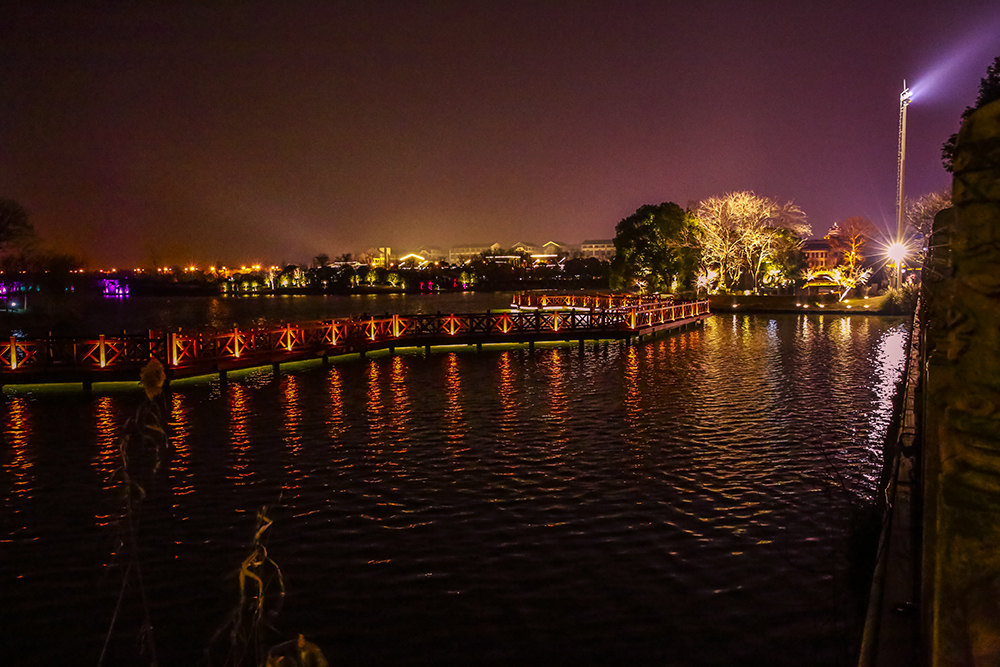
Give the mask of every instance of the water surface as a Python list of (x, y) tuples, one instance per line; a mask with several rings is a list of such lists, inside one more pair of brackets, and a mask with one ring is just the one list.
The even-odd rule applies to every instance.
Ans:
[[(274, 641), (302, 631), (324, 649), (332, 664), (478, 664), (849, 665), (858, 637), (861, 599), (851, 581), (852, 517), (874, 498), (894, 386), (901, 370), (907, 325), (899, 319), (860, 316), (716, 315), (702, 327), (632, 347), (606, 342), (594, 345), (474, 351), (470, 348), (299, 366), (275, 376), (270, 368), (174, 385), (168, 401), (174, 457), (154, 474), (149, 459), (134, 461), (147, 495), (138, 515), (140, 560), (161, 665), (197, 665), (214, 631), (225, 622), (238, 597), (236, 572), (249, 551), (259, 507), (269, 507), (268, 554), (280, 565), (288, 591)], [(14, 664), (96, 664), (118, 599), (125, 564), (120, 545), (116, 436), (142, 397), (135, 389), (99, 391), (93, 398), (78, 392), (8, 388), (3, 393), (4, 428), (0, 462), (0, 646)], [(132, 664), (141, 608), (137, 591), (129, 589), (110, 642), (110, 664)]]
[(54, 335), (114, 335), (122, 331), (143, 332), (150, 329), (161, 330), (250, 327), (363, 315), (436, 313), (475, 313), (508, 308), (511, 302), (512, 292), (447, 292), (427, 294), (315, 295), (195, 296), (105, 298), (94, 295), (78, 294), (29, 296), (29, 308), (25, 314), (0, 313), (0, 330), (6, 334), (43, 336), (50, 332)]

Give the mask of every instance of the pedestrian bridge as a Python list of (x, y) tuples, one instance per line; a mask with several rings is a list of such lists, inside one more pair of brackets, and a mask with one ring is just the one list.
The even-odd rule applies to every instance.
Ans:
[(188, 332), (176, 331), (78, 337), (10, 338), (0, 344), (0, 384), (83, 383), (87, 388), (94, 382), (138, 379), (139, 369), (155, 357), (164, 365), (168, 379), (219, 373), (224, 378), (226, 371), (305, 360), (352, 354), (419, 346), (429, 352), (435, 346), (500, 344), (524, 344), (532, 346), (537, 342), (595, 340), (610, 339), (635, 340), (658, 332), (697, 324), (709, 316), (708, 300), (679, 303), (668, 297), (640, 297), (632, 295), (556, 295), (526, 293), (515, 294), (511, 310), (468, 314), (432, 314), (360, 316), (258, 328)]

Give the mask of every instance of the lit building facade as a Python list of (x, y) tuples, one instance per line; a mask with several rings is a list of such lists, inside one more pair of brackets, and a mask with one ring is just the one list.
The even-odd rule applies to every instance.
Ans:
[(548, 241), (542, 245), (540, 255), (566, 256), (572, 253), (572, 247), (569, 245), (564, 243), (553, 241)]
[(425, 262), (430, 263), (438, 263), (446, 260), (447, 256), (440, 248), (428, 246), (421, 246), (417, 248), (409, 251), (398, 257), (398, 261), (402, 263), (408, 263), (414, 265), (420, 265)]
[(392, 253), (391, 247), (378, 247), (376, 250), (367, 252), (371, 257), (370, 266), (374, 268), (388, 268), (391, 266), (395, 259)]
[(580, 256), (584, 258), (595, 258), (602, 261), (611, 261), (614, 257), (616, 253), (615, 245), (613, 240), (585, 240), (580, 247)]
[(494, 242), (490, 244), (472, 244), (452, 247), (449, 251), (449, 263), (454, 264), (460, 264), (473, 259), (478, 259), (482, 253), (496, 252), (502, 248), (499, 243)]
[(814, 240), (806, 240), (803, 244), (801, 250), (810, 270), (817, 270), (830, 269), (837, 265), (838, 255), (831, 250), (828, 242), (824, 239), (818, 239)]
[(527, 242), (517, 242), (509, 248), (515, 253), (524, 253), (529, 255), (540, 254), (540, 249), (536, 244)]

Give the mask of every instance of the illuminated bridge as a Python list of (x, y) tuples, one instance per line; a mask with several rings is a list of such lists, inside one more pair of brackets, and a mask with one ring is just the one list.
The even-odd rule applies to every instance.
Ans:
[(219, 373), (224, 379), (226, 371), (298, 361), (352, 354), (421, 346), (428, 354), (433, 346), (517, 344), (557, 341), (579, 341), (581, 348), (586, 340), (618, 339), (629, 341), (669, 330), (698, 324), (710, 315), (708, 301), (676, 303), (671, 299), (617, 295), (537, 295), (527, 293), (515, 295), (512, 310), (471, 314), (420, 314), (343, 318), (260, 328), (194, 332), (151, 332), (113, 336), (22, 338), (13, 337), (0, 343), (0, 384), (83, 383), (88, 389), (93, 382), (137, 380), (139, 369), (155, 356), (164, 366), (168, 379)]

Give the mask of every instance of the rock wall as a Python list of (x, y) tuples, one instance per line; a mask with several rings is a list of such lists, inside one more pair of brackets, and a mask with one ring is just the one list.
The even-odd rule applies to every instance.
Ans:
[(924, 487), (922, 588), (925, 649), (929, 665), (1000, 665), (1000, 101), (984, 106), (968, 117), (960, 132), (954, 162), (954, 215), (940, 215), (935, 221), (930, 258), (924, 268), (924, 301), (927, 314), (925, 349), (928, 353), (924, 378), (924, 449), (922, 458)]

